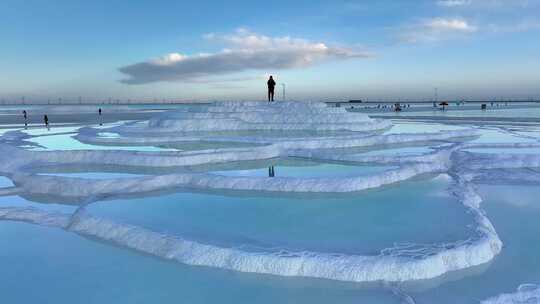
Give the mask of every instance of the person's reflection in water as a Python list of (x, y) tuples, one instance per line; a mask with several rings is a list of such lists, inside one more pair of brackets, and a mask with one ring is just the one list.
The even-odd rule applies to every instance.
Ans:
[(275, 175), (274, 166), (269, 166), (268, 171), (268, 176), (270, 177), (274, 177)]
[(49, 124), (49, 120), (47, 115), (44, 115), (44, 123), (47, 129), (50, 130)]
[(28, 120), (27, 111), (25, 110), (23, 110), (23, 114), (24, 120), (25, 128), (26, 130), (28, 126), (28, 122), (27, 118)]

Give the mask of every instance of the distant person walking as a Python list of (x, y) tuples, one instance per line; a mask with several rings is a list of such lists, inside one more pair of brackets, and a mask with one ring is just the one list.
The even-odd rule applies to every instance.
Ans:
[(98, 112), (99, 116), (103, 115), (102, 114), (102, 109), (100, 108), (99, 107)]
[(268, 89), (268, 100), (269, 102), (273, 102), (274, 100), (274, 91), (276, 83), (273, 78), (273, 76), (270, 76), (269, 80), (267, 81)]
[(47, 115), (45, 113), (44, 118), (44, 122), (46, 127), (49, 128), (49, 120)]
[(103, 123), (102, 122), (102, 116), (101, 118), (102, 113), (102, 109), (100, 107), (98, 110), (99, 120), (99, 124), (101, 127)]

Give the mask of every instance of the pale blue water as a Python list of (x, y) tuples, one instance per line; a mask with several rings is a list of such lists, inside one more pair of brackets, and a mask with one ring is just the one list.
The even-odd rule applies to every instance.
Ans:
[(460, 130), (467, 129), (467, 127), (455, 125), (451, 125), (435, 123), (410, 122), (404, 122), (396, 121), (390, 129), (384, 132), (384, 134), (393, 134), (416, 133), (426, 133), (443, 131), (456, 130)]
[(405, 156), (415, 156), (422, 155), (434, 152), (433, 148), (425, 146), (420, 146), (416, 147), (412, 147), (394, 148), (375, 150), (357, 154), (364, 156), (390, 156), (394, 155)]
[(90, 214), (123, 222), (135, 224), (153, 230), (183, 236), (193, 240), (226, 246), (254, 246), (266, 248), (285, 248), (293, 250), (303, 250), (346, 253), (377, 254), (382, 249), (404, 242), (423, 243), (451, 242), (467, 238), (471, 232), (468, 227), (473, 220), (460, 203), (447, 193), (448, 182), (442, 178), (402, 183), (398, 186), (348, 195), (317, 195), (287, 196), (272, 194), (265, 196), (254, 194), (245, 195), (232, 193), (228, 195), (196, 193), (177, 193), (164, 196), (104, 201), (90, 205), (87, 210)]
[(176, 149), (172, 149), (149, 146), (110, 146), (92, 145), (83, 143), (74, 138), (75, 133), (71, 134), (63, 134), (40, 136), (28, 139), (28, 141), (39, 145), (42, 147), (35, 147), (31, 149), (36, 151), (53, 150), (115, 150), (138, 151), (145, 151), (149, 152), (156, 151), (177, 151)]
[(22, 129), (21, 131), (29, 135), (35, 136), (44, 135), (49, 135), (57, 133), (68, 133), (68, 132), (72, 133), (77, 131), (82, 126), (78, 125), (73, 125), (75, 126), (70, 126), (56, 127), (48, 129), (43, 127), (37, 128)]
[(485, 198), (484, 207), (504, 244), (501, 254), (480, 273), (452, 282), (445, 283), (435, 288), (412, 293), (418, 303), (472, 303), (478, 303), (478, 299), (484, 299), (503, 293), (513, 293), (519, 285), (526, 283), (540, 284), (540, 261), (539, 257), (540, 249), (539, 235), (540, 229), (540, 205), (537, 199), (540, 195), (540, 186), (517, 186), (490, 185), (480, 187), (480, 193)]
[(540, 147), (536, 148), (536, 147), (532, 148), (474, 148), (466, 149), (462, 150), (465, 151), (477, 153), (500, 154), (540, 154)]
[(480, 137), (469, 142), (474, 143), (538, 143), (535, 139), (520, 137), (513, 134), (508, 133), (494, 128), (482, 128), (478, 130), (482, 133)]
[[(111, 197), (86, 206), (88, 214), (204, 243), (247, 250), (270, 251), (281, 249), (332, 253), (376, 255), (383, 249), (398, 243), (415, 243), (426, 244), (451, 242), (470, 238), (473, 221), (471, 215), (447, 190), (451, 182), (443, 177), (424, 176), (377, 189), (349, 194), (288, 194), (228, 191), (196, 192), (179, 189), (137, 197)], [(391, 291), (378, 285), (373, 286), (303, 278), (292, 278), (234, 272), (204, 267), (193, 267), (170, 262), (57, 229), (22, 223), (0, 221), (0, 300), (6, 303), (312, 303), (401, 303)], [(403, 289), (419, 303), (477, 303), (481, 300), (505, 292), (513, 292), (522, 283), (540, 283), (540, 223), (539, 186), (501, 185), (478, 186), (485, 201), (482, 205), (504, 243), (503, 251), (491, 263), (428, 281), (403, 284)], [(299, 159), (277, 159), (258, 162), (249, 162), (192, 167), (183, 170), (231, 176), (267, 177), (269, 165), (275, 165), (275, 177), (298, 178), (317, 178), (367, 176), (380, 173), (397, 167), (371, 164), (360, 166), (336, 162), (318, 162)], [(87, 145), (72, 138), (78, 126), (51, 129), (31, 129), (26, 132), (34, 137), (29, 140), (43, 146), (42, 150), (104, 149), (146, 151), (178, 151), (190, 147), (114, 146)], [(108, 169), (89, 166), (70, 170), (33, 167), (27, 170), (41, 174), (92, 179), (122, 179), (161, 173), (134, 169), (130, 171), (112, 166)], [(0, 207), (34, 207), (42, 210), (73, 213), (81, 202), (55, 201), (49, 197), (23, 195), (0, 196)], [(495, 127), (482, 127), (480, 136), (472, 143), (534, 143), (538, 137), (538, 127), (516, 126), (513, 134)], [(395, 125), (387, 134), (412, 133), (462, 129), (468, 126), (413, 122), (402, 122)], [(361, 151), (361, 155), (419, 155), (431, 152), (441, 143), (431, 143), (423, 145)], [(540, 148), (478, 148), (467, 150), (479, 153), (509, 153), (538, 154)], [(256, 136), (321, 135), (314, 133), (262, 133)], [(8, 178), (0, 176), (0, 189), (14, 185)], [(117, 135), (104, 132), (103, 136), (113, 138)]]
[(71, 205), (67, 205), (61, 204), (57, 202), (52, 203), (52, 202), (41, 200), (36, 197), (30, 197), (24, 198), (20, 196), (13, 196), (0, 196), (0, 207), (30, 207), (52, 212), (62, 212), (70, 214), (76, 210), (76, 206)]
[(368, 290), (353, 284), (295, 278), (280, 278), (252, 274), (238, 273), (203, 267), (192, 267), (164, 261), (77, 236), (57, 229), (10, 222), (0, 222), (0, 259), (2, 266), (0, 281), (3, 303), (180, 303), (274, 303), (362, 303), (399, 303), (388, 290)]
[(8, 178), (3, 176), (0, 176), (0, 188), (9, 187), (13, 186), (13, 185), (12, 181)]

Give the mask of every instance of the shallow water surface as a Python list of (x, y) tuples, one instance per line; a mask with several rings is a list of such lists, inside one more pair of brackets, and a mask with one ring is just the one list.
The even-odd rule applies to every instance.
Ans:
[(2, 263), (2, 275), (0, 281), (2, 288), (2, 299), (7, 303), (110, 303), (111, 299), (116, 303), (176, 303), (180, 302), (197, 303), (253, 303), (254, 299), (259, 303), (282, 303), (291, 301), (318, 304), (334, 302), (345, 303), (356, 303), (360, 302), (390, 304), (399, 303), (390, 291), (360, 288), (353, 284), (296, 278), (280, 278), (252, 274), (238, 273), (203, 267), (192, 267), (165, 261), (83, 238), (74, 234), (57, 229), (10, 222), (0, 222), (0, 259)]
[[(4, 154), (0, 166), (0, 216), (7, 220), (0, 221), (0, 290), (5, 303), (179, 303), (412, 303), (474, 303), (507, 292), (514, 292), (520, 284), (540, 284), (540, 238), (538, 168), (520, 167), (494, 171), (469, 167), (468, 158), (453, 158), (453, 149), (476, 153), (517, 154), (529, 164), (537, 163), (540, 128), (531, 120), (526, 124), (444, 124), (450, 114), (441, 113), (437, 123), (397, 120), (392, 128), (366, 133), (346, 131), (245, 131), (191, 132), (184, 142), (145, 144), (145, 137), (178, 138), (188, 134), (172, 131), (143, 130), (148, 123), (122, 114), (119, 121), (101, 126), (94, 141), (91, 132), (86, 133), (88, 142), (111, 141), (103, 144), (86, 144), (74, 138), (82, 124), (24, 130), (8, 124), (0, 132), (11, 129), (24, 131), (29, 136), (22, 142), (0, 139), (2, 151), (17, 151), (5, 145), (16, 145), (28, 150), (23, 153), (28, 159)], [(428, 280), (386, 284), (340, 282), (289, 275), (305, 275), (335, 279), (348, 272), (351, 265), (370, 268), (367, 276), (375, 277), (380, 273), (403, 273), (415, 278), (447, 265), (461, 269)], [(419, 142), (423, 138), (415, 136), (398, 144), (389, 139), (415, 134), (471, 129), (478, 130), (479, 136)], [(504, 245), (493, 260), (489, 250), (499, 247), (474, 247), (486, 236), (474, 229), (490, 220)], [(476, 187), (484, 200), (479, 209), (465, 207), (460, 199), (473, 199)], [(92, 150), (124, 150), (156, 153), (129, 153), (130, 161), (115, 164), (126, 152), (92, 153)], [(64, 229), (49, 227), (54, 212), (65, 214)], [(43, 161), (37, 153), (57, 150), (91, 150), (84, 153), (47, 153), (52, 159)], [(305, 140), (316, 148), (314, 137), (330, 141), (311, 151), (294, 142)], [(471, 267), (465, 260), (487, 253), (489, 262)], [(272, 178), (272, 191), (242, 191), (252, 185), (265, 185)], [(371, 190), (346, 193), (325, 193), (358, 185)], [(213, 267), (190, 266), (165, 260), (176, 254), (182, 254), (181, 263), (209, 265)], [(232, 265), (245, 267), (236, 270), (278, 274), (270, 275), (223, 270)], [(374, 136), (378, 141), (373, 145), (362, 145), (362, 136)], [(488, 147), (492, 144), (526, 144), (524, 148)], [(299, 186), (309, 185), (310, 193), (276, 191), (282, 189), (305, 190)], [(367, 281), (365, 277), (341, 276), (350, 281)], [(238, 155), (220, 149), (243, 147)], [(157, 111), (163, 107), (141, 106), (139, 110)], [(173, 187), (185, 180), (192, 189)], [(63, 177), (59, 178), (32, 178), (30, 174)], [(451, 251), (457, 248), (466, 258), (455, 257)], [(269, 149), (249, 149), (264, 143)], [(477, 111), (471, 110), (462, 116), (478, 115)], [(523, 110), (506, 109), (519, 116)], [(84, 238), (72, 231), (93, 235)], [(348, 157), (350, 162), (331, 161)], [(380, 267), (396, 267), (396, 272)], [(242, 254), (229, 254), (231, 248)], [(431, 110), (419, 111), (434, 116)], [(470, 149), (459, 144), (473, 144)], [(432, 154), (441, 149), (449, 152)], [(136, 248), (144, 254), (125, 248)]]
[(478, 303), (478, 299), (485, 299), (503, 293), (513, 293), (522, 284), (540, 284), (540, 259), (537, 258), (540, 251), (540, 238), (538, 232), (540, 228), (540, 205), (537, 199), (540, 195), (540, 186), (516, 186), (486, 185), (480, 187), (480, 193), (485, 200), (484, 206), (488, 215), (505, 245), (500, 255), (481, 273), (452, 282), (448, 282), (438, 287), (425, 291), (412, 293), (419, 303)]
[(342, 196), (314, 195), (283, 197), (272, 195), (266, 196), (231, 193), (227, 195), (196, 193), (179, 193), (139, 199), (124, 199), (99, 202), (88, 207), (87, 211), (93, 215), (136, 225), (202, 242), (226, 246), (264, 249), (281, 248), (297, 251), (307, 250), (312, 251), (377, 255), (381, 249), (391, 247), (396, 243), (420, 243), (425, 244), (451, 242), (466, 239), (470, 233), (471, 218), (462, 205), (447, 193), (448, 181), (438, 178), (404, 183), (394, 187)]

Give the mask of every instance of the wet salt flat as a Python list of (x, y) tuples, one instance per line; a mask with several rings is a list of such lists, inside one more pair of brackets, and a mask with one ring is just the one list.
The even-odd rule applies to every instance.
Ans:
[[(108, 302), (114, 297), (115, 303), (154, 302), (168, 303), (249, 302), (338, 303), (490, 303), (534, 302), (539, 297), (538, 248), (538, 207), (535, 199), (540, 193), (540, 128), (523, 118), (528, 124), (504, 125), (449, 124), (443, 119), (436, 122), (371, 119), (365, 115), (316, 103), (236, 103), (226, 102), (158, 111), (150, 120), (131, 121), (129, 113), (112, 122), (25, 130), (11, 125), (0, 137), (0, 257), (2, 298), (9, 303), (87, 303)], [(36, 285), (30, 294), (23, 289), (29, 285)]]
[(403, 134), (410, 133), (433, 132), (442, 131), (457, 130), (461, 130), (466, 129), (466, 127), (455, 125), (450, 125), (435, 123), (428, 123), (406, 122), (400, 122), (395, 124), (392, 128), (385, 132), (385, 134)]
[(539, 104), (535, 102), (529, 103), (521, 103), (517, 104), (509, 103), (494, 103), (492, 106), (491, 103), (487, 103), (487, 110), (480, 110), (481, 103), (471, 103), (459, 106), (451, 103), (443, 112), (441, 107), (434, 108), (430, 103), (422, 104), (413, 104), (410, 108), (406, 108), (401, 112), (394, 112), (391, 107), (391, 104), (387, 104), (387, 109), (376, 109), (376, 106), (370, 106), (368, 103), (368, 109), (360, 107), (355, 107), (355, 111), (365, 112), (375, 115), (381, 115), (399, 117), (415, 116), (416, 117), (427, 117), (450, 118), (454, 117), (463, 118), (475, 117), (476, 118), (519, 118), (536, 119), (540, 118), (540, 108)]

